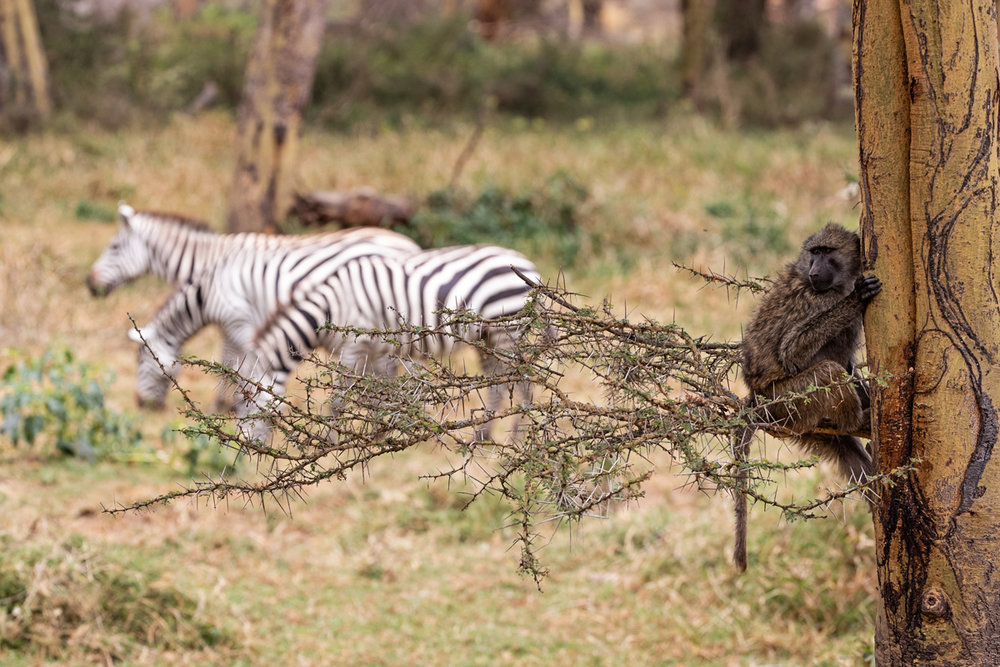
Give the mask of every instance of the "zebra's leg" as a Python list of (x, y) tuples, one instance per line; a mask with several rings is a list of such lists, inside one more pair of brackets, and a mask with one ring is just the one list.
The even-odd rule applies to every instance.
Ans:
[[(278, 371), (267, 368), (256, 355), (248, 354), (242, 363), (241, 374), (249, 380), (235, 387), (235, 408), (237, 432), (254, 444), (267, 444), (274, 426), (266, 416), (279, 408), (275, 404), (274, 398), (285, 394), (289, 374), (285, 371)], [(258, 389), (252, 382), (269, 389)]]
[[(533, 391), (533, 384), (528, 381), (517, 381), (515, 382), (497, 382), (491, 383), (487, 392), (485, 407), (488, 414), (498, 414), (508, 401), (511, 406), (517, 403), (531, 403)], [(503, 334), (503, 338), (508, 340), (508, 344), (498, 344), (490, 345), (492, 352), (480, 352), (480, 364), (483, 375), (488, 376), (496, 376), (510, 373), (511, 369), (510, 365), (496, 354), (511, 348), (512, 341), (507, 334)], [(492, 420), (476, 429), (476, 440), (483, 441), (490, 439), (494, 421)], [(510, 431), (516, 432), (520, 422), (520, 416), (518, 416)]]
[[(364, 337), (349, 341), (343, 341), (339, 348), (339, 363), (355, 376), (360, 375), (375, 377), (392, 377), (398, 372), (398, 363), (390, 354), (390, 347)], [(327, 413), (333, 422), (343, 411), (346, 396), (363, 380), (357, 377), (340, 377), (332, 388), (332, 394), (327, 403)], [(339, 435), (332, 427), (326, 439), (335, 442)]]
[[(229, 378), (223, 378), (219, 380), (217, 392), (213, 404), (213, 412), (234, 412), (237, 408), (238, 398), (236, 394), (236, 386)], [(244, 360), (241, 348), (228, 335), (224, 335), (221, 357), (223, 365), (238, 372), (243, 370), (241, 362)]]

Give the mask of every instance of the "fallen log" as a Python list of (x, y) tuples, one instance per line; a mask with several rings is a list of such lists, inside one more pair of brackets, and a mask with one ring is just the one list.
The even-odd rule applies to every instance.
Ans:
[(373, 188), (361, 187), (347, 191), (315, 191), (304, 194), (296, 194), (293, 211), (304, 226), (318, 226), (330, 224), (338, 224), (343, 227), (377, 226), (382, 227), (390, 227), (408, 224), (416, 208), (414, 201), (406, 196), (377, 193)]

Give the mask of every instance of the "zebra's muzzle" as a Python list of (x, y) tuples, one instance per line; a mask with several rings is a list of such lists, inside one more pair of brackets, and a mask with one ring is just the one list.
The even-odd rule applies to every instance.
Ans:
[(87, 286), (90, 292), (93, 297), (103, 297), (107, 296), (110, 290), (107, 286), (98, 284), (92, 274), (88, 274), (86, 281)]

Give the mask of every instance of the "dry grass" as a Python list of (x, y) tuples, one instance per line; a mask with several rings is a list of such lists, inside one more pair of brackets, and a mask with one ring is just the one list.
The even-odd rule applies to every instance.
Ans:
[[(45, 550), (78, 535), (107, 562), (158, 572), (156, 586), (181, 592), (235, 639), (225, 647), (152, 646), (130, 654), (133, 664), (698, 664), (857, 664), (871, 642), (873, 585), (871, 530), (866, 514), (849, 507), (846, 519), (784, 525), (773, 514), (753, 517), (750, 572), (737, 578), (729, 564), (729, 503), (688, 491), (661, 458), (642, 504), (621, 509), (613, 519), (558, 531), (543, 554), (552, 570), (543, 594), (518, 574), (504, 507), (488, 501), (463, 510), (460, 490), (423, 482), (418, 476), (446, 467), (442, 452), (427, 448), (374, 464), (366, 477), (316, 488), (291, 517), (242, 507), (198, 508), (184, 504), (112, 520), (99, 512), (102, 506), (169, 490), (186, 478), (168, 466), (89, 465), (6, 448), (0, 479), (0, 535)], [(595, 299), (610, 296), (621, 310), (679, 322), (720, 339), (736, 338), (751, 306), (673, 270), (673, 259), (721, 270), (741, 248), (740, 236), (730, 236), (744, 209), (771, 210), (792, 245), (826, 218), (856, 226), (850, 202), (837, 197), (856, 158), (850, 133), (825, 126), (755, 136), (720, 130), (698, 119), (676, 118), (665, 124), (581, 129), (508, 124), (489, 127), (466, 170), (461, 185), (475, 191), (487, 182), (517, 190), (532, 187), (561, 168), (592, 189), (582, 223), (600, 240), (565, 277), (568, 286)], [(113, 224), (77, 220), (73, 212), (82, 200), (113, 207), (121, 197), (137, 207), (174, 210), (221, 224), (231, 162), (232, 122), (224, 115), (211, 115), (120, 135), (91, 131), (39, 135), (0, 146), (0, 370), (13, 348), (36, 354), (49, 346), (70, 346), (80, 357), (112, 368), (118, 374), (109, 399), (117, 409), (132, 410), (135, 349), (125, 338), (126, 312), (145, 322), (170, 290), (147, 278), (98, 302), (84, 288), (85, 271), (113, 233)], [(367, 136), (306, 134), (298, 177), (303, 188), (344, 188), (365, 184), (387, 191), (422, 195), (445, 184), (471, 127), (413, 128)], [(773, 271), (783, 254), (765, 247), (748, 257), (751, 274)], [(171, 412), (144, 415), (143, 429), (152, 440), (178, 417)], [(198, 337), (188, 351), (208, 356), (218, 348), (212, 333)], [(91, 660), (94, 654), (68, 644), (60, 658), (70, 665)], [(825, 484), (818, 473), (789, 480), (800, 493)], [(46, 651), (32, 647), (13, 653), (14, 664), (34, 664)], [(736, 207), (735, 223), (706, 212), (720, 200)], [(213, 393), (212, 381), (184, 375), (204, 400)], [(545, 274), (556, 275), (552, 258), (538, 257)]]

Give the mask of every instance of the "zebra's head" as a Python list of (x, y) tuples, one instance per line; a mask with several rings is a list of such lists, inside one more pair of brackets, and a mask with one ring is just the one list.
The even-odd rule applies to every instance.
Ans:
[(159, 339), (152, 327), (147, 327), (141, 330), (131, 329), (128, 337), (140, 343), (138, 354), (138, 366), (136, 384), (136, 399), (139, 406), (143, 408), (161, 409), (165, 407), (166, 397), (172, 378), (176, 378), (180, 368), (180, 364), (177, 351)]
[(119, 286), (144, 274), (150, 269), (151, 255), (147, 244), (134, 229), (132, 220), (136, 213), (129, 205), (121, 204), (118, 210), (120, 226), (118, 231), (101, 255), (92, 266), (87, 278), (87, 286), (93, 296), (105, 296)]

